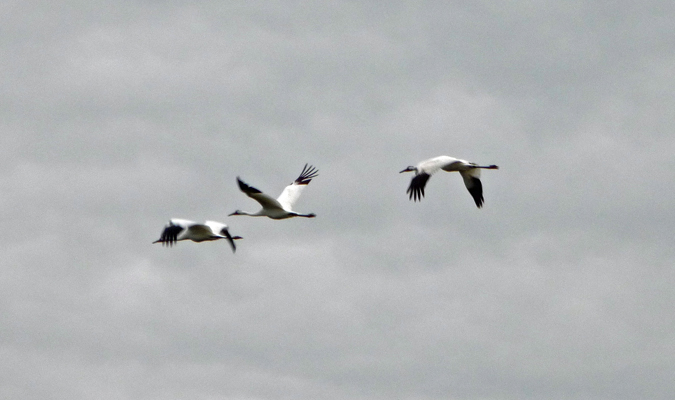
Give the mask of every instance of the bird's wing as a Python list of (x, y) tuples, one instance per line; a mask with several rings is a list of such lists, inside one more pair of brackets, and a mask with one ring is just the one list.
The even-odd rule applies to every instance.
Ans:
[(175, 225), (177, 225), (182, 227), (185, 229), (187, 229), (190, 225), (195, 224), (195, 222), (190, 220), (180, 219), (176, 218), (172, 218), (170, 221), (170, 224)]
[(236, 246), (232, 237), (229, 232), (227, 225), (219, 222), (213, 221), (206, 221), (205, 224), (209, 226), (214, 234), (219, 235), (227, 239), (231, 246), (234, 253), (236, 250)]
[(456, 159), (446, 156), (440, 156), (434, 158), (428, 159), (421, 162), (416, 166), (416, 174), (412, 179), (406, 193), (409, 193), (409, 199), (414, 199), (414, 201), (421, 200), (425, 193), (425, 187), (427, 182), (432, 175), (437, 172), (443, 167), (453, 160)]
[(233, 253), (236, 252), (236, 246), (234, 241), (232, 237), (229, 232), (228, 228), (227, 227), (223, 227), (220, 232), (221, 234), (225, 236), (229, 243), (232, 249)]
[(209, 226), (205, 224), (193, 224), (189, 226), (188, 231), (195, 237), (207, 237), (213, 233), (213, 231), (210, 226)]
[(174, 220), (171, 220), (169, 224), (165, 226), (165, 227), (161, 234), (159, 239), (153, 243), (161, 243), (166, 246), (173, 246), (177, 241), (178, 235), (183, 232), (185, 228), (182, 224), (174, 223)]
[(422, 161), (417, 166), (418, 171), (428, 173), (430, 176), (442, 169), (446, 171), (455, 171), (459, 170), (458, 168), (464, 161), (453, 157), (445, 156), (440, 156)]
[(406, 192), (409, 194), (409, 199), (414, 199), (414, 201), (421, 200), (425, 193), (425, 186), (431, 175), (425, 172), (421, 172), (416, 175), (412, 178), (409, 186)]
[(478, 168), (468, 170), (464, 171), (459, 171), (464, 181), (466, 187), (473, 198), (478, 208), (482, 207), (484, 201), (483, 194), (482, 184), (480, 180), (480, 169)]
[(255, 188), (247, 184), (238, 177), (237, 176), (237, 180), (240, 190), (248, 196), (260, 203), (263, 208), (272, 209), (283, 209), (282, 205), (275, 199)]
[(290, 211), (304, 189), (310, 182), (312, 178), (318, 177), (318, 170), (311, 165), (305, 164), (301, 173), (296, 180), (285, 188), (277, 200), (285, 210)]

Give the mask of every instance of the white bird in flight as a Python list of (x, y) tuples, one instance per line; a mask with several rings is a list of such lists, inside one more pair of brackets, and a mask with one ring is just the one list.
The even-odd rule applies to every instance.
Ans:
[(153, 243), (161, 243), (165, 246), (173, 246), (177, 241), (190, 240), (195, 242), (212, 241), (222, 239), (227, 239), (231, 246), (234, 253), (237, 250), (234, 240), (243, 239), (239, 236), (231, 236), (227, 225), (219, 222), (211, 221), (207, 221), (203, 224), (197, 223), (193, 221), (181, 219), (171, 219), (162, 232), (160, 238)]
[(481, 208), (484, 203), (482, 185), (480, 179), (480, 169), (499, 169), (497, 165), (482, 166), (463, 160), (447, 156), (439, 156), (421, 162), (415, 166), (410, 166), (400, 172), (400, 173), (412, 171), (415, 173), (406, 192), (409, 194), (409, 198), (418, 201), (425, 195), (425, 186), (432, 174), (442, 169), (448, 172), (459, 171), (469, 192), (472, 196), (478, 208)]
[(237, 180), (240, 190), (250, 197), (258, 202), (263, 207), (256, 214), (238, 210), (229, 215), (265, 216), (274, 219), (284, 219), (294, 217), (300, 217), (313, 218), (316, 216), (314, 213), (304, 214), (293, 211), (292, 208), (299, 197), (303, 189), (308, 185), (312, 178), (318, 176), (318, 171), (312, 166), (305, 165), (301, 173), (298, 178), (284, 189), (280, 196), (276, 199), (245, 183), (237, 176)]

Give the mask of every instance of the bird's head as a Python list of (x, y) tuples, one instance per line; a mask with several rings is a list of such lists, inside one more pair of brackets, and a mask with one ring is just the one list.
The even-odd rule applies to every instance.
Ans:
[(407, 168), (401, 171), (400, 172), (400, 173), (407, 172), (413, 172), (417, 171), (417, 168), (413, 166), (408, 166)]

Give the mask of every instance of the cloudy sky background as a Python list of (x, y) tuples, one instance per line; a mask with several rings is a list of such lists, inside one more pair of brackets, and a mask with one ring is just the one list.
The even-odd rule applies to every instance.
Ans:
[[(0, 390), (7, 399), (668, 399), (675, 390), (674, 198), (675, 4), (669, 1), (622, 2), (552, 1), (240, 2), (206, 1), (9, 1), (0, 5), (0, 248)], [(414, 204), (404, 193), (411, 177), (397, 172), (421, 160), (443, 154), (502, 167), (483, 173), (485, 207), (478, 211), (457, 174), (440, 173), (429, 181), (426, 199)], [(238, 191), (235, 176), (275, 196), (298, 175), (306, 161), (321, 170), (295, 207), (318, 215), (316, 219), (278, 220), (226, 216), (237, 208), (256, 212), (257, 204)], [(171, 249), (152, 244), (170, 217), (227, 222), (233, 234), (244, 236), (235, 255), (226, 243), (182, 243)]]

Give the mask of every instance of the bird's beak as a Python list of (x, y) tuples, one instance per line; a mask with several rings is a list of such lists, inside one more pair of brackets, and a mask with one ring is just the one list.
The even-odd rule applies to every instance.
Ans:
[(400, 173), (407, 172), (411, 170), (408, 168), (405, 169), (399, 172)]

